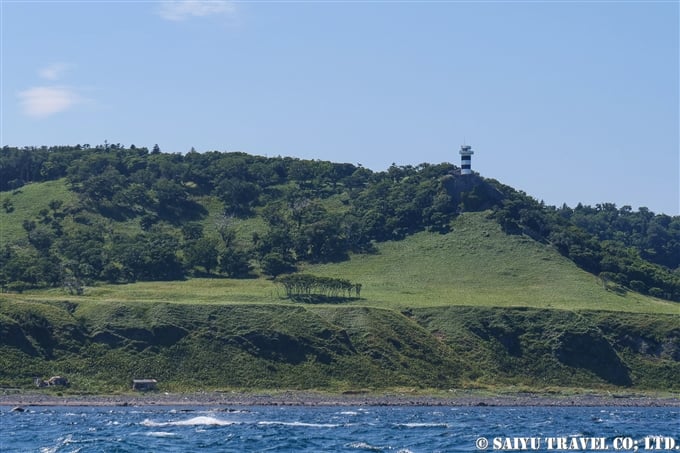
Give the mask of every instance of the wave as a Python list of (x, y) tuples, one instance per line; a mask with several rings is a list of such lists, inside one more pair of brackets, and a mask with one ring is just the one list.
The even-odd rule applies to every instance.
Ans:
[(316, 423), (294, 422), (270, 421), (261, 421), (256, 424), (261, 425), (277, 425), (298, 427), (302, 427), (325, 428), (336, 428), (344, 425), (339, 424), (326, 424)]
[(176, 436), (176, 434), (171, 432), (163, 431), (155, 431), (147, 433), (147, 436), (156, 437), (172, 437)]
[(224, 426), (236, 424), (240, 422), (225, 420), (207, 416), (198, 416), (187, 420), (183, 420), (166, 422), (157, 422), (147, 419), (139, 423), (144, 426), (153, 427), (180, 426), (195, 426), (199, 425), (218, 426)]
[(365, 450), (372, 451), (381, 451), (385, 450), (385, 447), (374, 446), (369, 444), (365, 442), (353, 442), (347, 445), (348, 448), (352, 448)]
[(445, 423), (426, 423), (415, 422), (411, 423), (397, 423), (393, 425), (397, 427), (414, 428), (447, 428), (450, 426)]

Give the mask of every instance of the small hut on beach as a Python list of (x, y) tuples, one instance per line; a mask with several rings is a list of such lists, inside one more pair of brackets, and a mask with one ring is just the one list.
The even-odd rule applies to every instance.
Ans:
[(157, 379), (133, 379), (132, 384), (132, 389), (136, 391), (149, 391), (157, 389)]

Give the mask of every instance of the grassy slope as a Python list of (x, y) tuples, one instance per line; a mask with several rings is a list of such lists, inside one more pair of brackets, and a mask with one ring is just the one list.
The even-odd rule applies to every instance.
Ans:
[[(444, 235), (422, 232), (402, 241), (380, 244), (378, 253), (373, 255), (355, 255), (348, 262), (308, 266), (304, 271), (312, 274), (346, 278), (363, 284), (362, 299), (348, 304), (395, 309), (458, 305), (502, 307), (529, 307), (574, 310), (603, 310), (639, 313), (680, 314), (680, 304), (660, 300), (630, 292), (620, 294), (605, 290), (596, 277), (581, 270), (550, 247), (522, 237), (504, 235), (493, 220), (486, 219), (486, 213), (467, 213), (458, 218), (451, 233)], [(223, 304), (228, 303), (291, 303), (279, 298), (279, 289), (271, 280), (261, 278), (241, 280), (223, 279), (193, 279), (182, 282), (144, 282), (128, 285), (100, 285), (88, 288), (80, 301), (144, 301)], [(65, 297), (61, 289), (29, 292), (12, 297), (23, 300), (52, 300)]]
[(339, 391), (353, 389), (483, 387), (519, 386), (523, 388), (584, 387), (614, 390), (620, 386), (680, 392), (680, 327), (674, 315), (454, 306), (417, 308), (403, 313), (388, 309), (352, 306), (299, 306), (279, 304), (228, 304), (218, 305), (147, 302), (16, 302), (6, 297), (0, 300), (0, 386), (31, 387), (32, 376), (66, 375), (73, 383), (71, 392), (125, 392), (132, 377), (156, 377), (166, 391), (242, 388), (313, 388)]
[[(73, 391), (124, 391), (132, 377), (159, 377), (163, 390), (185, 390), (201, 388), (321, 388), (340, 390), (357, 388), (483, 386), (512, 385), (542, 387), (558, 386), (595, 387), (630, 386), (677, 391), (680, 368), (680, 305), (630, 293), (621, 295), (605, 290), (594, 276), (583, 272), (548, 246), (517, 236), (506, 236), (485, 213), (468, 213), (455, 220), (453, 232), (445, 235), (420, 233), (403, 241), (380, 244), (378, 254), (356, 256), (344, 263), (308, 266), (306, 272), (350, 279), (363, 284), (362, 299), (343, 304), (302, 306), (279, 298), (276, 285), (269, 280), (194, 279), (183, 282), (145, 282), (129, 285), (103, 285), (87, 288), (85, 297), (72, 297), (59, 290), (0, 295), (0, 386), (30, 386), (31, 377), (64, 374), (73, 380)], [(40, 208), (28, 202), (49, 201), (60, 189), (58, 184), (45, 193), (38, 185), (25, 187), (14, 203), (17, 215), (33, 218)], [(244, 241), (255, 220), (238, 224)], [(206, 225), (207, 235), (219, 209), (212, 206)]]
[(304, 271), (318, 275), (343, 277), (363, 284), (362, 297), (371, 305), (396, 308), (457, 305), (553, 308), (575, 310), (581, 309), (680, 314), (680, 304), (663, 301), (630, 292), (621, 295), (604, 289), (596, 277), (577, 268), (572, 262), (561, 256), (551, 247), (520, 236), (504, 235), (495, 221), (486, 218), (486, 213), (465, 213), (454, 221), (454, 231), (445, 235), (420, 233), (403, 241), (381, 244), (378, 254), (357, 256), (345, 263), (309, 266)]
[(13, 192), (0, 192), (0, 200), (9, 199), (12, 203), (14, 210), (8, 214), (4, 210), (0, 211), (0, 246), (24, 238), (26, 234), (22, 226), (23, 220), (35, 220), (38, 216), (39, 210), (48, 209), (48, 205), (51, 200), (62, 200), (66, 205), (76, 200), (76, 194), (68, 190), (65, 179), (41, 183), (28, 184)]

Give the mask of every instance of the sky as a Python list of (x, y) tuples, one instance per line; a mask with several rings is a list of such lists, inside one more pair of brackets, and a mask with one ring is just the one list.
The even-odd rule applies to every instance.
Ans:
[(680, 7), (677, 1), (250, 1), (0, 1), (0, 145), (27, 146), (117, 143), (151, 148), (157, 143), (163, 152), (240, 151), (263, 156), (287, 156), (359, 164), (378, 172), (392, 165), (450, 162), (460, 166), (460, 144), (473, 146), (472, 169), (554, 206), (610, 202), (672, 215), (680, 215), (680, 36)]

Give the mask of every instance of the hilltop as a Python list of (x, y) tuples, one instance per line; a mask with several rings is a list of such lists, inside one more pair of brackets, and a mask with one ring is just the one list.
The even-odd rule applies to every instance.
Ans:
[(395, 167), (376, 173), (356, 165), (288, 158), (266, 158), (240, 153), (210, 153), (167, 154), (142, 148), (108, 145), (99, 147), (3, 148), (0, 153), (0, 201), (3, 211), (0, 245), (0, 286), (10, 290), (64, 286), (75, 292), (94, 282), (120, 283), (179, 280), (190, 276), (255, 277), (291, 273), (308, 264), (342, 262), (354, 254), (370, 254), (380, 242), (400, 240), (422, 231), (447, 233), (460, 213), (488, 211), (504, 232), (549, 245), (584, 270), (602, 279), (603, 284), (671, 300), (680, 300), (680, 218), (608, 204), (559, 208), (546, 206), (523, 193), (479, 175), (460, 175), (460, 169), (448, 163)]
[[(286, 158), (265, 158), (239, 153), (170, 154), (118, 146), (1, 150), (0, 159), (2, 218), (0, 226), (0, 283), (6, 293), (0, 295), (0, 386), (28, 386), (33, 376), (69, 375), (75, 392), (124, 391), (133, 377), (156, 376), (168, 391), (233, 388), (282, 388), (346, 390), (409, 387), (438, 389), (500, 386), (621, 388), (678, 390), (676, 377), (680, 369), (679, 278), (680, 218), (609, 205), (552, 208), (498, 182), (475, 174), (462, 176), (453, 164), (394, 167), (378, 173), (354, 165)], [(285, 275), (304, 275), (327, 282), (361, 286), (361, 292), (288, 298), (280, 283)]]

